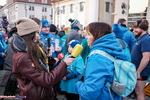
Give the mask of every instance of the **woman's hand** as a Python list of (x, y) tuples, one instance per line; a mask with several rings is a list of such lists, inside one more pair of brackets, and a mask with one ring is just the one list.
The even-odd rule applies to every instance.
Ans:
[(56, 62), (57, 64), (59, 60), (58, 58), (54, 58)]
[(68, 56), (64, 59), (64, 62), (68, 65), (72, 65), (73, 61), (77, 59), (75, 58), (68, 58), (72, 56), (70, 55)]
[(66, 77), (63, 77), (63, 80), (67, 80)]

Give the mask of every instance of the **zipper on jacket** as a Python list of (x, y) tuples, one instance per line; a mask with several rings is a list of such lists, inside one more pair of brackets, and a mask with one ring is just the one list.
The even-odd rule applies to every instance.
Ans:
[(42, 97), (44, 93), (44, 88), (42, 88), (42, 91), (40, 97)]

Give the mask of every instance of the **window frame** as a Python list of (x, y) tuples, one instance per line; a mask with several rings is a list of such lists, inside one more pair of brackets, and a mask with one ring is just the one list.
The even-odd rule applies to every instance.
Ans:
[(73, 13), (73, 4), (70, 4), (70, 13)]
[(106, 6), (105, 11), (109, 13), (110, 11), (110, 5), (111, 3), (110, 2), (106, 2)]

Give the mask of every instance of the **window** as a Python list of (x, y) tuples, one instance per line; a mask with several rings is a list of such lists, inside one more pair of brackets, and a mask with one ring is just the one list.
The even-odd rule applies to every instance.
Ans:
[(29, 0), (29, 2), (35, 2), (35, 0)]
[(42, 16), (42, 20), (47, 20), (47, 16)]
[(34, 6), (29, 6), (29, 10), (32, 11), (34, 11)]
[(42, 7), (42, 12), (47, 12), (47, 8), (46, 7)]
[(53, 20), (53, 9), (51, 9), (51, 12), (50, 19)]
[(32, 11), (34, 11), (34, 6), (32, 6)]
[(45, 12), (47, 12), (47, 8), (45, 6)]
[(42, 12), (44, 12), (44, 7), (42, 7)]
[(54, 2), (54, 0), (51, 0), (51, 2)]
[(70, 4), (70, 13), (73, 13), (73, 4)]
[(79, 3), (80, 7), (80, 12), (84, 10), (84, 7), (83, 2), (81, 2)]
[(65, 14), (65, 6), (62, 6), (62, 13)]
[(42, 0), (42, 3), (47, 3), (47, 0)]
[(45, 16), (45, 20), (47, 20), (47, 16)]
[(56, 10), (57, 12), (57, 16), (59, 13), (59, 7), (55, 8), (58, 10)]
[(29, 15), (29, 18), (34, 18), (34, 15)]
[(110, 12), (110, 2), (106, 2), (106, 12)]

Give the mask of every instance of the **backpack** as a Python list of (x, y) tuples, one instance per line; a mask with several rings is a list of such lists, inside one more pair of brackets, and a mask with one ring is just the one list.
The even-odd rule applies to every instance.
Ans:
[(121, 45), (124, 53), (127, 54), (128, 58), (128, 61), (131, 62), (131, 57), (130, 50), (128, 44), (119, 37), (115, 37), (119, 40), (119, 42)]
[(108, 87), (109, 92), (112, 99), (113, 100), (110, 90), (111, 88), (113, 92), (120, 96), (125, 97), (129, 95), (134, 89), (136, 85), (137, 80), (136, 71), (135, 65), (127, 61), (121, 60), (116, 58), (105, 52), (101, 50), (95, 50), (93, 51), (92, 51), (90, 55), (88, 57), (94, 54), (99, 54), (105, 57), (114, 62), (114, 74), (112, 83), (108, 82), (104, 82), (106, 83), (104, 84), (107, 88)]

